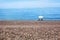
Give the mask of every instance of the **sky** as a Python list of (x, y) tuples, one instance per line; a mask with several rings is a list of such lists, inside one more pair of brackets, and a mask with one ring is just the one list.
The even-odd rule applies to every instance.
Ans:
[(52, 7), (60, 7), (60, 0), (0, 0), (0, 8), (39, 8)]

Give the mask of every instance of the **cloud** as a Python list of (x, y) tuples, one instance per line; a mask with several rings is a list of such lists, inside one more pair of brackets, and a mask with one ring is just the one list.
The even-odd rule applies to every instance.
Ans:
[(51, 2), (60, 3), (60, 0), (49, 0), (49, 2)]
[(40, 1), (28, 1), (16, 2), (4, 3), (0, 3), (0, 8), (37, 8), (40, 7), (38, 8), (50, 7), (60, 7), (60, 3), (51, 3), (47, 1), (49, 0), (43, 1), (44, 0)]
[(0, 2), (14, 2), (21, 1), (19, 2), (26, 1), (42, 1), (40, 0), (0, 0)]
[(60, 2), (60, 0), (0, 0), (0, 2), (12, 2), (23, 1), (44, 1), (55, 2)]

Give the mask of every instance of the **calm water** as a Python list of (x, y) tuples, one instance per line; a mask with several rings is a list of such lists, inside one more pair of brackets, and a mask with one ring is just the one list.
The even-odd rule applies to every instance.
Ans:
[(0, 9), (0, 20), (38, 20), (38, 16), (42, 15), (43, 17), (44, 15), (44, 20), (60, 20), (60, 7), (53, 7), (51, 8), (27, 8), (15, 9)]

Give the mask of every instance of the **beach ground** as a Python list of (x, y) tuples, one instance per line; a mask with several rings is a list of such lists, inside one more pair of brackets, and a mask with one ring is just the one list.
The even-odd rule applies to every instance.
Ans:
[(60, 40), (60, 21), (58, 20), (59, 21), (56, 20), (52, 20), (54, 21), (50, 20), (49, 21), (47, 20), (43, 21), (29, 20), (0, 20), (0, 40)]

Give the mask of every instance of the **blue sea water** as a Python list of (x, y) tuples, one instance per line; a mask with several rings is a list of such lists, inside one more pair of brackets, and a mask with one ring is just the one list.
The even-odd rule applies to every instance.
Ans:
[(13, 9), (0, 9), (0, 20), (38, 20), (38, 16), (41, 16), (39, 15), (44, 16), (44, 20), (60, 20), (60, 7), (50, 7), (48, 8), (25, 8)]

